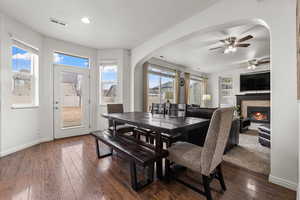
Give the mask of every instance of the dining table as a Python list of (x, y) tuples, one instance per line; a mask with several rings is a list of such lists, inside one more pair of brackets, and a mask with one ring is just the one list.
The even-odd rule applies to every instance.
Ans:
[[(165, 114), (156, 114), (145, 112), (126, 112), (122, 113), (109, 113), (111, 114), (105, 113), (101, 116), (108, 119), (108, 120), (112, 120), (113, 124), (113, 136), (116, 137), (118, 136), (116, 129), (117, 124), (123, 123), (128, 124), (134, 126), (138, 128), (150, 129), (154, 133), (155, 137), (155, 144), (154, 149), (157, 153), (161, 153), (163, 149), (162, 134), (167, 134), (171, 136), (180, 133), (183, 135), (187, 135), (189, 131), (195, 130), (196, 129), (200, 129), (209, 125), (210, 120), (208, 119), (191, 117), (181, 116), (172, 116)], [(156, 168), (157, 178), (161, 179), (163, 178), (162, 165), (162, 159), (156, 162)]]

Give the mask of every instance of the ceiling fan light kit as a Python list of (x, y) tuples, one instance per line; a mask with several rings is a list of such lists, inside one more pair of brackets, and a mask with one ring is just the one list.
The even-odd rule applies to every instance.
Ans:
[(240, 39), (239, 39), (236, 37), (229, 37), (218, 41), (224, 44), (223, 45), (218, 47), (210, 48), (209, 50), (213, 51), (215, 50), (224, 49), (223, 53), (225, 54), (232, 53), (236, 52), (238, 48), (246, 48), (250, 46), (252, 44), (246, 43), (241, 43), (254, 38), (252, 35), (248, 35), (244, 37)]
[(237, 51), (237, 47), (233, 46), (234, 45), (229, 45), (224, 51), (225, 54), (232, 53), (236, 52)]
[(269, 64), (270, 62), (270, 58), (266, 57), (268, 58), (257, 59), (249, 60), (248, 63), (248, 67), (246, 67), (250, 70), (255, 70), (258, 66), (266, 64)]
[(258, 67), (255, 65), (251, 65), (247, 67), (249, 68), (247, 69), (252, 70), (254, 70)]

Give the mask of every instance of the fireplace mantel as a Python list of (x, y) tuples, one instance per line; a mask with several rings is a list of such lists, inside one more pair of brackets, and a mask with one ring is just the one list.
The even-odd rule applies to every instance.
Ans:
[(270, 100), (270, 93), (247, 93), (249, 94), (237, 95), (236, 94), (237, 102), (236, 101), (237, 105), (238, 106), (240, 107), (240, 113), (244, 112), (242, 110), (242, 101), (255, 101)]

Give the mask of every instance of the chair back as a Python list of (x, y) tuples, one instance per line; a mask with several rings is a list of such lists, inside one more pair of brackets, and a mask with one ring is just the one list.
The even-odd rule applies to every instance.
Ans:
[(201, 155), (201, 173), (204, 175), (209, 176), (212, 171), (222, 162), (223, 156), (224, 151), (229, 137), (231, 126), (233, 118), (233, 108), (221, 108), (216, 110), (213, 114), (209, 127), (205, 141)]
[(169, 116), (184, 117), (185, 117), (186, 111), (186, 104), (169, 104), (168, 108), (167, 109), (167, 113)]
[(152, 102), (151, 113), (154, 114), (165, 114), (166, 110), (165, 104), (153, 103)]
[[(107, 112), (108, 114), (117, 113), (123, 113), (124, 111), (123, 104), (107, 104)], [(111, 120), (109, 120), (109, 127), (113, 126), (113, 121)]]

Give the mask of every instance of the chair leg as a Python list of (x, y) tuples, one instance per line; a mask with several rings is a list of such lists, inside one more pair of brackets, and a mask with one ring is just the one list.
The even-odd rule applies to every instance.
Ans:
[(224, 180), (222, 171), (221, 166), (221, 164), (217, 166), (217, 173), (218, 179), (222, 188), (223, 191), (226, 191), (227, 188), (226, 187)]
[(138, 189), (137, 176), (136, 169), (136, 165), (134, 161), (130, 161), (130, 169), (131, 181), (131, 185), (134, 190), (137, 190)]
[(154, 139), (151, 135), (150, 138), (150, 144), (154, 145)]
[(204, 175), (202, 175), (203, 178), (203, 182), (205, 193), (207, 200), (212, 200), (210, 185), (209, 177)]
[(100, 159), (101, 158), (100, 153), (99, 143), (97, 138), (95, 138), (96, 146), (96, 151), (98, 159)]
[(149, 164), (147, 171), (147, 183), (149, 183), (153, 182), (154, 178), (154, 163), (150, 165)]
[(167, 159), (165, 159), (165, 179), (168, 183), (170, 180), (170, 166), (171, 164), (169, 160)]

